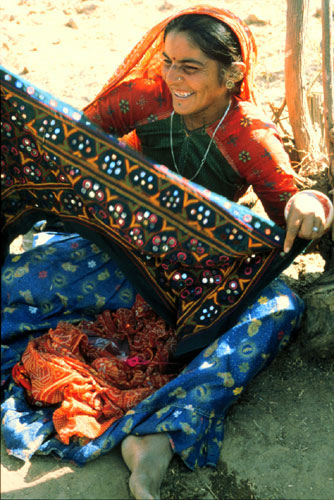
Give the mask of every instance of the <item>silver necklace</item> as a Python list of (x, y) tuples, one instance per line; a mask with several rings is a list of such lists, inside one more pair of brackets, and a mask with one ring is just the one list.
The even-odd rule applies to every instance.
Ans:
[[(200, 163), (200, 165), (198, 169), (193, 177), (189, 179), (191, 181), (196, 178), (199, 173), (204, 165), (208, 154), (217, 131), (224, 120), (230, 108), (231, 104), (231, 99), (224, 113), (216, 127), (204, 155)], [(179, 175), (182, 175), (177, 165), (174, 154), (173, 145), (173, 119), (175, 112), (174, 110), (171, 115), (170, 128), (170, 148), (174, 166), (176, 170)]]

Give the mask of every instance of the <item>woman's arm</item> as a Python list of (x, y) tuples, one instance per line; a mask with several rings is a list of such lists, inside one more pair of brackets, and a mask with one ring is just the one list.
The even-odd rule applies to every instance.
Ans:
[(287, 201), (299, 191), (296, 182), (296, 175), (292, 168), (287, 154), (275, 128), (259, 120), (255, 127), (254, 120), (252, 129), (242, 128), (239, 132), (238, 137), (239, 147), (237, 150), (237, 167), (240, 175), (245, 181), (247, 185), (251, 185), (261, 201), (266, 212), (271, 219), (281, 226), (286, 226), (286, 221), (284, 215), (284, 211)]
[(156, 117), (160, 113), (165, 112), (167, 101), (165, 96), (161, 78), (155, 80), (139, 79), (123, 83), (90, 105), (85, 108), (85, 114), (90, 120), (98, 125), (105, 131), (117, 137), (122, 137), (135, 129), (138, 125)]
[[(290, 165), (289, 159), (275, 127), (272, 124), (254, 120), (247, 120), (243, 117), (243, 123), (251, 122), (251, 127), (244, 126), (240, 127), (239, 141), (243, 148), (239, 155), (238, 169), (241, 176), (245, 178), (246, 182), (251, 185), (262, 202), (269, 217), (280, 225), (286, 225), (286, 238), (284, 244), (284, 251), (288, 252), (292, 246), (296, 236), (310, 240), (321, 237), (332, 222), (332, 205), (328, 197), (319, 192), (307, 190), (299, 192), (296, 183), (296, 176)], [(285, 210), (287, 204), (289, 210)]]

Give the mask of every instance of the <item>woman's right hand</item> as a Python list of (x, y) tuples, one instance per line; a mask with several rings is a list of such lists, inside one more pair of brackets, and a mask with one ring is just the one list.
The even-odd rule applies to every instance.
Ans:
[(322, 197), (328, 200), (330, 206), (329, 211), (331, 214), (326, 213), (326, 208), (320, 199), (311, 191), (304, 191), (299, 193), (292, 198), (290, 207), (286, 216), (287, 223), (286, 228), (286, 237), (284, 243), (284, 252), (289, 252), (297, 236), (304, 239), (311, 240), (321, 238), (333, 221), (333, 209), (330, 200), (321, 193)]

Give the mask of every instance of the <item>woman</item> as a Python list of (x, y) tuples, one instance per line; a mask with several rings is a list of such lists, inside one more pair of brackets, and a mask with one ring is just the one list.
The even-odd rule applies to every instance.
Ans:
[[(297, 194), (293, 173), (275, 128), (262, 117), (254, 103), (252, 81), (256, 52), (255, 42), (246, 25), (230, 12), (218, 9), (194, 7), (164, 21), (150, 31), (138, 45), (95, 100), (84, 110), (88, 118), (146, 156), (183, 176), (184, 187), (192, 181), (235, 202), (252, 185), (271, 219), (281, 226), (285, 225), (284, 211), (289, 200), (284, 251), (289, 252), (297, 236), (306, 239), (321, 237), (330, 222), (327, 200), (313, 192)], [(183, 361), (189, 363), (181, 374), (117, 421), (104, 443), (105, 452), (122, 440), (122, 455), (131, 472), (130, 488), (135, 498), (158, 498), (161, 482), (174, 452), (178, 453), (190, 468), (217, 464), (223, 433), (223, 419), (228, 408), (237, 398), (251, 378), (273, 359), (279, 347), (287, 341), (292, 331), (298, 324), (302, 311), (301, 301), (282, 283), (276, 281), (261, 291), (261, 296), (234, 319), (232, 326), (209, 346), (190, 336), (190, 332), (185, 328), (185, 348), (178, 354), (187, 354)], [(161, 195), (164, 206), (177, 212), (179, 194), (167, 191)], [(201, 275), (202, 284), (222, 278), (213, 266)], [(205, 226), (209, 224), (210, 214), (199, 208), (197, 212), (189, 211), (189, 217), (196, 217)], [(202, 308), (198, 321), (204, 324), (215, 311), (212, 305), (212, 312)], [(176, 284), (193, 278), (185, 272), (185, 276), (174, 274)], [(231, 241), (239, 236), (234, 229), (221, 236)], [(61, 450), (54, 440), (48, 450)], [(142, 181), (149, 190), (149, 180), (143, 177)], [(191, 293), (190, 285), (180, 293)]]
[[(105, 130), (119, 136), (131, 132), (123, 137), (124, 141), (158, 163), (165, 164), (171, 169), (189, 179), (231, 199), (237, 200), (251, 184), (272, 220), (285, 226), (284, 213), (285, 202), (297, 191), (294, 175), (274, 127), (261, 114), (254, 105), (253, 84), (253, 74), (256, 55), (255, 41), (247, 26), (239, 19), (226, 11), (212, 8), (204, 9), (191, 8), (166, 24), (168, 20), (153, 28), (127, 58), (124, 64), (93, 102), (85, 108), (86, 115)], [(310, 239), (322, 236), (324, 229), (324, 214), (320, 203), (313, 199), (307, 194), (294, 199), (287, 222), (287, 234), (284, 250), (289, 251), (297, 234), (303, 238)], [(161, 74), (157, 69), (157, 57), (162, 49), (162, 31), (165, 26)], [(227, 145), (227, 140), (234, 145), (238, 142), (240, 146), (235, 151)], [(250, 132), (254, 121), (254, 138)]]
[[(273, 126), (266, 122), (267, 131), (263, 131), (263, 119), (253, 104), (252, 81), (256, 50), (252, 35), (244, 24), (226, 11), (210, 9), (191, 9), (169, 21), (164, 30), (164, 43), (161, 76), (157, 74), (152, 78), (149, 65), (154, 56), (150, 53), (144, 57), (150, 62), (142, 71), (151, 78), (147, 83), (137, 76), (138, 68), (134, 68), (134, 81), (125, 66), (126, 83), (122, 82), (122, 76), (116, 75), (93, 103), (86, 108), (85, 113), (103, 128), (119, 135), (127, 133), (135, 127), (136, 132), (123, 139), (158, 163), (162, 163), (183, 176), (233, 200), (238, 199), (248, 186), (252, 185), (270, 217), (279, 224), (284, 224), (284, 209), (287, 199), (297, 192), (293, 174)], [(128, 436), (122, 443), (123, 456), (131, 472), (130, 487), (136, 498), (156, 498), (161, 481), (173, 452), (167, 434), (154, 434), (143, 437)], [(307, 239), (319, 238), (324, 232), (326, 223), (323, 207), (319, 201), (307, 192), (295, 196), (288, 213), (284, 251), (288, 253), (297, 235)], [(142, 48), (150, 42), (157, 32), (153, 29), (142, 43)], [(154, 475), (151, 468), (154, 463), (156, 467)], [(233, 143), (233, 147), (228, 148), (228, 142)], [(234, 147), (239, 141), (239, 149)], [(138, 106), (139, 98), (143, 104)]]

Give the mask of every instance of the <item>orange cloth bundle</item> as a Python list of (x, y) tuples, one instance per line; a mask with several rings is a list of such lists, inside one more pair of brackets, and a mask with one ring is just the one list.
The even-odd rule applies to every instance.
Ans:
[(34, 340), (30, 341), (22, 357), (22, 361), (13, 367), (13, 377), (16, 383), (24, 387), (32, 404), (60, 404), (53, 414), (53, 423), (61, 441), (67, 445), (72, 436), (84, 437), (93, 439), (101, 435), (109, 426), (142, 400), (174, 378), (176, 373), (167, 373), (168, 358), (176, 343), (176, 335), (138, 294), (134, 306), (130, 309), (119, 309), (115, 312), (106, 311), (99, 315), (95, 322), (83, 321), (77, 326), (64, 322), (59, 323), (57, 328)]

